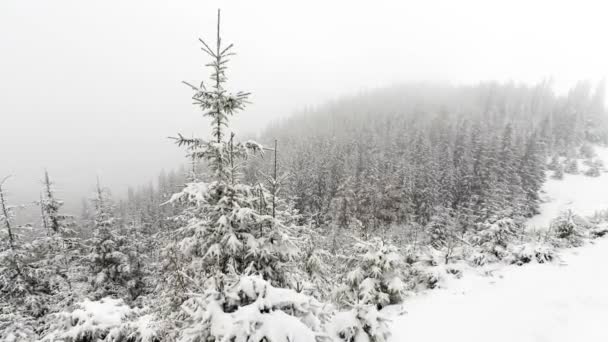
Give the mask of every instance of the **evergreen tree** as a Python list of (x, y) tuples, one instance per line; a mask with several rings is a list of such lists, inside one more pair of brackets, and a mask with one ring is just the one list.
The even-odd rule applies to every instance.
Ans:
[(563, 169), (564, 173), (571, 174), (577, 174), (579, 173), (578, 164), (578, 160), (574, 159), (570, 159), (565, 161), (565, 164)]
[(367, 242), (360, 242), (355, 245), (355, 254), (349, 258), (349, 270), (345, 277), (345, 287), (338, 292), (339, 300), (342, 304), (351, 305), (359, 304), (376, 306), (380, 309), (387, 305), (401, 302), (404, 296), (405, 286), (401, 276), (402, 259), (396, 247), (382, 242), (379, 238), (374, 238)]
[(428, 244), (432, 247), (443, 252), (445, 264), (449, 262), (453, 255), (455, 247), (459, 244), (459, 238), (458, 225), (454, 216), (451, 208), (442, 207), (437, 209), (435, 213), (431, 218), (430, 222), (427, 224), (426, 231), (428, 235)]
[(539, 142), (537, 136), (534, 134), (529, 137), (525, 147), (524, 154), (521, 160), (520, 169), (520, 175), (522, 187), (524, 191), (525, 201), (523, 208), (523, 216), (528, 217), (539, 213), (539, 204), (540, 200), (539, 196), (539, 192), (545, 179), (544, 167), (545, 163), (545, 157)]
[(518, 172), (518, 152), (513, 142), (513, 132), (512, 125), (508, 123), (503, 133), (498, 159), (497, 178), (497, 186), (496, 190), (499, 195), (499, 208), (498, 212), (499, 216), (513, 217), (520, 214), (523, 198), (522, 186), (520, 176)]
[(50, 229), (53, 235), (54, 233), (66, 238), (76, 235), (75, 226), (75, 221), (73, 216), (60, 213), (61, 208), (64, 204), (63, 201), (59, 200), (55, 197), (55, 193), (47, 171), (45, 170), (43, 185), (42, 197), (39, 203), (42, 213), (43, 226)]
[(95, 212), (93, 230), (93, 235), (88, 244), (93, 248), (88, 258), (89, 258), (92, 275), (91, 284), (94, 290), (94, 297), (100, 298), (109, 295), (123, 296), (124, 292), (125, 284), (127, 280), (127, 256), (121, 252), (121, 247), (125, 242), (123, 237), (118, 229), (118, 222), (114, 215), (114, 205), (110, 195), (109, 189), (102, 187), (98, 179), (96, 186), (94, 197), (91, 201)]
[(415, 169), (412, 199), (412, 203), (417, 222), (425, 225), (430, 219), (435, 201), (434, 195), (436, 190), (436, 183), (435, 171), (432, 164), (431, 156), (427, 140), (424, 136), (420, 135), (417, 138), (415, 147), (413, 153), (412, 159)]
[(552, 175), (551, 174), (551, 178), (558, 180), (559, 180), (563, 179), (564, 175), (564, 167), (560, 164), (558, 164), (555, 169)]
[[(188, 183), (184, 189), (172, 197), (170, 202), (183, 204), (185, 208), (177, 219), (185, 224), (170, 235), (172, 242), (165, 249), (165, 255), (180, 254), (174, 266), (181, 277), (172, 276), (171, 281), (182, 282), (183, 290), (203, 294), (194, 298), (187, 292), (177, 294), (184, 302), (181, 307), (187, 312), (187, 323), (191, 328), (180, 329), (180, 334), (188, 340), (227, 339), (271, 339), (263, 333), (273, 333), (266, 325), (299, 320), (299, 313), (285, 311), (284, 305), (271, 305), (257, 315), (247, 317), (247, 321), (257, 320), (256, 324), (228, 332), (226, 336), (217, 330), (215, 317), (227, 317), (227, 313), (252, 312), (247, 306), (273, 290), (275, 286), (286, 286), (291, 283), (292, 266), (299, 251), (293, 236), (294, 226), (290, 223), (298, 220), (286, 219), (287, 213), (277, 214), (275, 193), (275, 213), (268, 212), (268, 198), (274, 197), (262, 185), (252, 186), (242, 183), (242, 166), (250, 156), (262, 153), (262, 146), (252, 141), (242, 143), (236, 142), (234, 134), (226, 135), (229, 117), (243, 109), (247, 101), (248, 94), (241, 92), (232, 94), (225, 90), (227, 58), (233, 55), (231, 44), (223, 48), (220, 36), (220, 19), (218, 10), (217, 44), (214, 49), (201, 39), (203, 49), (212, 59), (212, 85), (209, 90), (203, 83), (198, 87), (191, 86), (195, 92), (193, 100), (203, 111), (204, 116), (210, 117), (212, 126), (212, 140), (197, 138), (188, 139), (179, 134), (177, 140), (178, 146), (186, 146), (190, 155), (199, 160), (203, 160), (212, 172), (212, 181)], [(170, 283), (165, 283), (164, 297), (175, 295)], [(305, 327), (312, 337), (317, 325)], [(248, 290), (252, 286), (256, 289), (255, 294)], [(274, 318), (270, 322), (263, 315)], [(168, 319), (174, 323), (176, 317)], [(288, 341), (280, 337), (278, 341)]]
[(335, 255), (344, 245), (348, 236), (358, 233), (363, 234), (368, 233), (361, 230), (362, 226), (360, 221), (355, 217), (356, 207), (356, 199), (349, 179), (346, 180), (338, 189), (338, 193), (333, 200), (330, 212), (331, 218), (331, 252)]
[(7, 313), (19, 313), (31, 318), (39, 318), (49, 311), (48, 301), (54, 287), (55, 287), (52, 269), (47, 268), (39, 262), (44, 255), (44, 251), (39, 249), (37, 244), (31, 244), (23, 239), (23, 231), (31, 229), (14, 224), (15, 207), (8, 203), (5, 184), (9, 177), (5, 177), (0, 182), (0, 233), (0, 295), (3, 300), (3, 305), (0, 305), (0, 315)]

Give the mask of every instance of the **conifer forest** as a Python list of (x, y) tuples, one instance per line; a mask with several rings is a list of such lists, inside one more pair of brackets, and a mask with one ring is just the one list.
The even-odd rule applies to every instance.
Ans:
[[(155, 181), (130, 185), (125, 193), (105, 183), (103, 176), (90, 175), (91, 183), (80, 201), (59, 191), (71, 180), (40, 164), (39, 196), (20, 203), (18, 174), (0, 174), (0, 342), (36, 341), (51, 342), (326, 342), (503, 341), (496, 327), (507, 330), (504, 341), (524, 340), (563, 341), (603, 341), (606, 333), (576, 329), (585, 322), (601, 327), (608, 314), (603, 286), (608, 284), (608, 274), (600, 270), (608, 253), (608, 244), (602, 240), (608, 231), (608, 158), (608, 118), (605, 81), (579, 81), (560, 91), (549, 78), (537, 82), (487, 81), (464, 83), (409, 81), (343, 94), (269, 123), (257, 133), (235, 130), (232, 122), (246, 116), (256, 97), (256, 89), (241, 89), (233, 63), (240, 62), (239, 41), (232, 42), (231, 32), (247, 33), (247, 28), (229, 20), (231, 11), (218, 11), (204, 16), (213, 19), (214, 31), (199, 32), (203, 37), (178, 55), (195, 54), (201, 61), (203, 78), (183, 81), (199, 121), (195, 136), (190, 126), (157, 138), (183, 155), (182, 162), (156, 171)], [(567, 283), (574, 289), (590, 287), (587, 296), (567, 304), (534, 304), (543, 294), (570, 299), (567, 289), (543, 285), (543, 292), (511, 285), (513, 277), (531, 285)], [(557, 323), (546, 318), (519, 329), (518, 310), (534, 312), (534, 317), (562, 314), (566, 323), (562, 335), (547, 335)], [(506, 299), (514, 291), (528, 304), (513, 310)], [(592, 271), (605, 276), (599, 280), (584, 278)], [(475, 317), (487, 317), (469, 330)], [(582, 296), (583, 290), (572, 290), (572, 296)]]

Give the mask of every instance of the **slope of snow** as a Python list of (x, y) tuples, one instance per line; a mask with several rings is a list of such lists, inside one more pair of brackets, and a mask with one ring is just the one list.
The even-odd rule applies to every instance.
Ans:
[[(496, 264), (466, 272), (462, 279), (450, 279), (443, 289), (432, 290), (407, 300), (403, 306), (407, 313), (393, 319), (391, 342), (412, 341), (441, 342), (450, 341), (485, 342), (532, 342), (608, 341), (608, 328), (603, 324), (608, 317), (608, 267), (603, 266), (608, 257), (608, 238), (593, 241), (582, 247), (563, 250), (559, 261), (547, 264), (530, 264), (522, 266), (507, 266)], [(582, 216), (589, 216), (599, 211), (608, 209), (608, 173), (603, 173), (597, 178), (581, 175), (565, 175), (563, 180), (548, 179), (543, 188), (541, 214), (527, 221), (528, 229), (546, 229), (562, 211), (569, 209)], [(608, 148), (596, 147), (597, 156), (608, 166)], [(585, 170), (581, 163), (579, 169)]]
[[(541, 198), (543, 202), (540, 207), (541, 214), (535, 216), (526, 222), (529, 230), (543, 230), (549, 227), (551, 221), (555, 218), (563, 211), (570, 209), (575, 213), (582, 216), (589, 216), (598, 211), (608, 209), (608, 173), (602, 172), (599, 177), (589, 177), (582, 174), (575, 175), (565, 174), (563, 180), (556, 180), (548, 177), (542, 189)], [(603, 160), (608, 167), (608, 148), (604, 147), (595, 147), (597, 158)], [(579, 160), (579, 169), (584, 169)]]
[(562, 262), (503, 267), (492, 276), (468, 274), (460, 280), (452, 281), (446, 289), (434, 290), (406, 301), (404, 305), (407, 313), (394, 319), (391, 341), (418, 341), (435, 342), (456, 341), (479, 342), (508, 342), (545, 341), (549, 342), (596, 341), (608, 341), (608, 330), (604, 324), (608, 314), (608, 267), (602, 267), (604, 261), (608, 259), (608, 239), (602, 239), (583, 247), (562, 252)]

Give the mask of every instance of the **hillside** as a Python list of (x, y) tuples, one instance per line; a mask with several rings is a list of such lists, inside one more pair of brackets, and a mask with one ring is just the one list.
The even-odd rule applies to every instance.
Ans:
[[(552, 263), (534, 263), (523, 266), (507, 266), (494, 264), (480, 269), (467, 269), (462, 279), (447, 278), (444, 288), (430, 291), (407, 300), (403, 305), (408, 313), (394, 319), (392, 341), (485, 341), (491, 336), (491, 341), (550, 341), (554, 342), (583, 341), (608, 341), (608, 330), (604, 329), (603, 320), (608, 309), (608, 294), (605, 290), (608, 285), (608, 271), (601, 263), (608, 258), (608, 239), (603, 238), (582, 247), (560, 251), (559, 259)], [(608, 187), (608, 174), (602, 173), (600, 177), (589, 177), (582, 175), (566, 175), (563, 180), (548, 180), (543, 187), (544, 202), (541, 206), (541, 213), (528, 221), (529, 226), (545, 228), (564, 210), (569, 209), (580, 215), (587, 216), (608, 208), (605, 192)], [(596, 148), (597, 156), (608, 161), (608, 148)]]
[[(559, 180), (548, 177), (541, 191), (541, 195), (540, 214), (529, 219), (526, 223), (529, 229), (544, 229), (550, 226), (551, 220), (558, 216), (560, 212), (565, 211), (569, 209), (582, 216), (590, 216), (598, 212), (608, 210), (608, 196), (606, 196), (606, 190), (608, 190), (608, 173), (602, 171), (598, 177), (588, 177), (583, 174), (587, 167), (579, 160), (579, 168), (582, 172), (578, 174), (564, 174), (564, 180)], [(595, 151), (598, 158), (604, 161), (608, 161), (608, 148), (596, 146)]]
[(562, 252), (561, 261), (551, 264), (537, 264), (505, 267), (493, 270), (491, 277), (482, 273), (492, 268), (481, 270), (476, 274), (467, 274), (463, 279), (452, 281), (446, 289), (434, 290), (405, 302), (404, 307), (407, 313), (394, 319), (392, 341), (425, 341), (429, 342), (454, 341), (485, 342), (489, 340), (497, 342), (530, 341), (568, 342), (575, 341), (598, 342), (608, 340), (608, 331), (604, 325), (608, 304), (608, 271), (601, 261), (608, 259), (608, 239), (602, 239), (593, 244)]

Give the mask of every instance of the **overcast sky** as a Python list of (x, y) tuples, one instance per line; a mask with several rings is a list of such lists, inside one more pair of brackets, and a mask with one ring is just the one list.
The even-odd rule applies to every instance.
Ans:
[(21, 201), (36, 199), (43, 168), (48, 169), (66, 199), (88, 193), (98, 175), (120, 195), (128, 184), (137, 185), (149, 182), (163, 168), (177, 167), (184, 153), (165, 138), (178, 132), (208, 134), (207, 125), (190, 102), (191, 91), (181, 81), (197, 82), (209, 75), (202, 65), (207, 61), (197, 41), (198, 37), (214, 38), (216, 11), (221, 6), (224, 41), (236, 43), (236, 53), (228, 73), (231, 89), (251, 91), (253, 104), (233, 122), (238, 131), (257, 132), (267, 123), (308, 105), (315, 105), (343, 94), (410, 80), (443, 80), (455, 83), (468, 83), (491, 79), (536, 82), (551, 76), (562, 89), (581, 79), (598, 80), (608, 75), (608, 16), (600, 1), (461, 1), (280, 1), (40, 0), (0, 0), (0, 175), (14, 174), (10, 192)]

